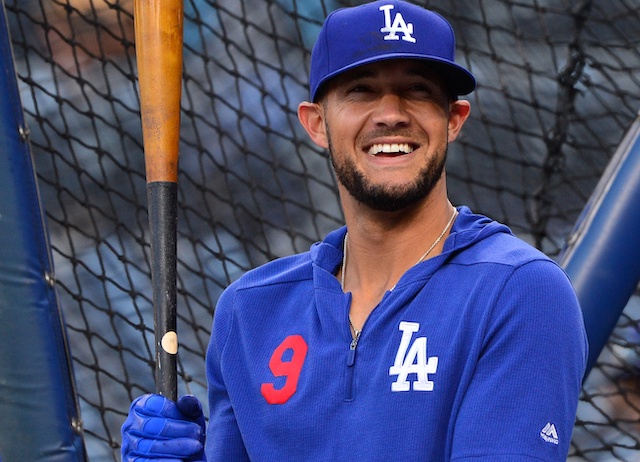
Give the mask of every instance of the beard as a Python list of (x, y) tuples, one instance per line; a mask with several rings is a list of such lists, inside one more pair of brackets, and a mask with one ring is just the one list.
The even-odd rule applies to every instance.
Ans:
[(373, 184), (356, 166), (352, 159), (344, 155), (339, 163), (336, 159), (335, 152), (329, 135), (329, 150), (331, 162), (337, 179), (356, 200), (374, 210), (392, 212), (404, 209), (421, 201), (429, 195), (443, 174), (447, 156), (448, 144), (438, 151), (433, 160), (420, 170), (413, 181), (403, 185), (391, 186), (380, 184)]

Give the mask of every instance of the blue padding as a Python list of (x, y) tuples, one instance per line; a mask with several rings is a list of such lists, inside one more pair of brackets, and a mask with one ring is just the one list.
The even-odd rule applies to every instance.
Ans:
[(560, 262), (565, 268), (574, 284), (583, 310), (590, 348), (588, 371), (593, 366), (607, 341), (629, 299), (634, 292), (640, 279), (640, 115), (623, 140), (584, 210)]
[(4, 5), (2, 1), (0, 11), (0, 272), (0, 456), (5, 462), (45, 460), (57, 462), (86, 460), (81, 432), (77, 431), (79, 419), (63, 326), (54, 291), (45, 275), (52, 275), (51, 257), (28, 143), (23, 135), (24, 123), (12, 58)]

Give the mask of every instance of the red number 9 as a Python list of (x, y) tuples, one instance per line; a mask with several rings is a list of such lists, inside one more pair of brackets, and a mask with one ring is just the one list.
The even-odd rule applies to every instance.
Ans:
[[(289, 335), (274, 351), (269, 362), (269, 368), (275, 377), (287, 377), (282, 388), (276, 389), (273, 383), (263, 383), (261, 386), (261, 392), (263, 396), (269, 404), (282, 404), (286, 402), (295, 394), (301, 370), (309, 347), (301, 335)], [(292, 350), (292, 355), (289, 361), (283, 361), (283, 355), (288, 350)]]

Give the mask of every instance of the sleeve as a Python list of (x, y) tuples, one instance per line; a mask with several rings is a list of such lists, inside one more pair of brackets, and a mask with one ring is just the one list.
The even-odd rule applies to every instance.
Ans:
[(211, 336), (206, 357), (206, 368), (208, 383), (208, 393), (210, 412), (210, 420), (208, 425), (205, 451), (208, 462), (227, 461), (236, 461), (240, 462), (249, 460), (225, 384), (222, 368), (221, 357), (231, 324), (231, 320), (233, 304), (233, 286), (231, 286), (221, 295), (215, 311)]
[(553, 261), (537, 260), (515, 269), (505, 283), (495, 304), (484, 338), (484, 344), (455, 422), (451, 460), (456, 462), (469, 461), (565, 461), (568, 453), (587, 356), (587, 342), (582, 315), (575, 293), (565, 273)]

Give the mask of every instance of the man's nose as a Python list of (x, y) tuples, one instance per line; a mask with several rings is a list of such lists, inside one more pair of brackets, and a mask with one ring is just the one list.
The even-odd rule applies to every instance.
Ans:
[(408, 124), (409, 120), (409, 116), (405, 106), (405, 102), (400, 95), (393, 93), (386, 93), (381, 95), (376, 105), (373, 117), (373, 121), (378, 125), (383, 125), (391, 127)]

